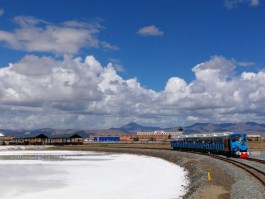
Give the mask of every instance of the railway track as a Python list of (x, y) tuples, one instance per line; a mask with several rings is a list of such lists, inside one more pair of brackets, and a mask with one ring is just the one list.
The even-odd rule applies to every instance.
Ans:
[[(248, 173), (253, 176), (259, 181), (260, 181), (263, 186), (265, 187), (265, 172), (262, 171), (249, 165), (243, 163), (238, 161), (217, 155), (212, 154), (208, 154), (199, 152), (195, 152), (189, 151), (188, 152), (197, 154), (204, 155), (227, 162), (236, 166), (242, 169)], [(256, 159), (252, 158), (248, 158), (244, 160), (260, 163), (263, 164), (265, 164), (265, 160)]]
[(265, 164), (265, 160), (256, 159), (252, 158), (249, 158), (245, 160), (256, 162), (263, 164)]
[[(265, 172), (259, 170), (253, 167), (243, 163), (230, 159), (222, 157), (215, 155), (208, 155), (216, 159), (218, 159), (232, 164), (242, 169), (250, 174), (260, 181), (263, 186), (265, 186)], [(258, 159), (253, 159), (250, 161), (255, 161)]]

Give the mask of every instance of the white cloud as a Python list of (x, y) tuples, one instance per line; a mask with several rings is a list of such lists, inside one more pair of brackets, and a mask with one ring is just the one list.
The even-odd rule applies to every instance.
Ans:
[(112, 45), (104, 41), (102, 41), (101, 44), (104, 48), (112, 50), (119, 50), (119, 49), (116, 45)]
[[(168, 109), (167, 112), (173, 114), (173, 109), (181, 111), (183, 116), (187, 114), (187, 119), (191, 121), (194, 118), (199, 118), (198, 121), (209, 122), (233, 122), (252, 120), (262, 121), (265, 111), (258, 110), (264, 105), (265, 96), (264, 91), (265, 72), (261, 71), (257, 73), (250, 72), (252, 73), (243, 72), (241, 77), (236, 76), (234, 72), (236, 61), (234, 60), (228, 60), (223, 57), (217, 56), (213, 56), (209, 61), (199, 64), (193, 68), (196, 78), (195, 80), (185, 86), (185, 83), (179, 83), (185, 80), (178, 80), (174, 85), (170, 80), (167, 85), (164, 92), (161, 96), (165, 106), (172, 107), (172, 109)], [(167, 92), (169, 88), (175, 92)], [(178, 118), (182, 118), (182, 116), (178, 116)], [(181, 87), (181, 93), (179, 91)]]
[(163, 36), (164, 34), (165, 33), (155, 26), (153, 25), (149, 26), (147, 26), (142, 28), (137, 31), (138, 34), (142, 36)]
[(228, 60), (223, 57), (219, 56), (213, 56), (212, 59), (201, 64), (199, 64), (192, 69), (193, 72), (195, 73), (196, 77), (198, 80), (210, 82), (210, 81), (214, 82), (214, 79), (220, 79), (224, 80), (230, 76), (235, 67), (235, 63), (237, 63), (233, 60)]
[(258, 6), (260, 5), (260, 1), (258, 0), (225, 0), (225, 7), (228, 7), (226, 8), (231, 9), (238, 6), (239, 5), (245, 3), (245, 4), (249, 4), (249, 6)]
[(245, 67), (250, 66), (252, 66), (256, 64), (255, 62), (237, 62), (237, 65)]
[(119, 59), (111, 58), (110, 57), (110, 61), (113, 65), (114, 69), (118, 72), (125, 72), (125, 70), (122, 64), (121, 65), (121, 61)]
[(251, 72), (243, 72), (241, 76), (243, 80), (250, 80), (256, 77), (256, 74)]
[(189, 121), (195, 122), (199, 121), (199, 118), (197, 117), (192, 116), (188, 116), (187, 119)]
[(118, 64), (116, 64), (113, 66), (116, 71), (119, 72), (125, 72), (125, 70), (122, 65)]
[[(132, 113), (137, 114), (140, 112), (142, 99), (147, 103), (155, 93), (154, 91), (143, 89), (136, 79), (123, 80), (116, 72), (110, 63), (107, 67), (102, 67), (100, 63), (92, 56), (87, 56), (83, 62), (80, 57), (74, 58), (65, 56), (63, 61), (54, 60), (49, 57), (39, 57), (32, 55), (28, 55), (19, 61), (8, 66), (0, 69), (0, 76), (1, 80), (0, 87), (0, 108), (7, 116), (0, 119), (2, 125), (13, 127), (21, 127), (26, 126), (30, 128), (41, 126), (74, 127), (104, 126), (104, 123), (96, 123), (102, 115), (102, 120), (108, 122), (104, 116), (111, 115), (128, 116)], [(86, 117), (85, 121), (79, 119)], [(16, 114), (16, 118), (12, 117)]]
[(195, 66), (192, 70), (195, 74), (195, 79), (189, 83), (178, 77), (173, 77), (168, 80), (163, 91), (157, 92), (142, 87), (137, 78), (124, 80), (117, 72), (111, 63), (104, 67), (92, 56), (88, 56), (83, 60), (79, 57), (64, 56), (63, 60), (56, 60), (50, 57), (40, 57), (33, 55), (27, 55), (19, 61), (8, 66), (0, 68), (0, 109), (1, 113), (0, 128), (35, 128), (46, 127), (69, 128), (105, 128), (122, 125), (133, 120), (145, 124), (153, 124), (157, 126), (177, 126), (195, 122), (234, 122), (253, 121), (262, 122), (265, 118), (265, 72), (262, 70), (256, 73), (252, 72), (244, 72), (238, 76), (234, 71), (237, 64), (236, 60), (229, 60), (221, 56), (214, 56), (209, 60)]
[(12, 64), (10, 68), (10, 70), (12, 70), (16, 72), (17, 73), (27, 76), (36, 76), (47, 75), (51, 74), (51, 71), (54, 66), (60, 65), (60, 63), (56, 61), (49, 57), (38, 57), (34, 55), (27, 55), (18, 63)]
[(12, 49), (21, 50), (31, 52), (49, 52), (60, 55), (67, 54), (74, 54), (78, 52), (81, 48), (98, 48), (101, 46), (108, 49), (116, 50), (119, 48), (115, 45), (111, 45), (105, 41), (101, 42), (97, 37), (101, 29), (101, 25), (96, 22), (92, 23), (73, 21), (68, 21), (61, 24), (53, 24), (49, 22), (39, 19), (33, 17), (23, 16), (19, 16), (14, 18), (14, 22), (20, 26), (12, 32), (0, 30), (0, 41), (4, 42), (6, 46)]
[(250, 5), (253, 6), (258, 6), (260, 4), (259, 0), (250, 0)]
[(166, 92), (182, 92), (186, 90), (187, 83), (184, 80), (177, 77), (173, 77), (169, 79), (165, 89)]
[(4, 9), (2, 8), (0, 8), (0, 16), (3, 16), (4, 14)]

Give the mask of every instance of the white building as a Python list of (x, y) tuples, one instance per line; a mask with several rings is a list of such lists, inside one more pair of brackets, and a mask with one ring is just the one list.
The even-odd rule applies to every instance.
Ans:
[(253, 135), (255, 134), (247, 134), (247, 139), (251, 141), (257, 141), (261, 140), (261, 135), (259, 134)]
[(175, 132), (158, 131), (151, 131), (147, 132), (137, 131), (137, 135), (166, 135), (177, 136), (181, 136), (182, 134), (182, 132), (181, 131)]

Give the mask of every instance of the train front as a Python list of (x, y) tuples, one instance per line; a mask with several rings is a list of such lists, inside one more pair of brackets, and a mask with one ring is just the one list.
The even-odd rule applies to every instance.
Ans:
[(231, 135), (230, 136), (230, 141), (231, 151), (236, 157), (243, 158), (247, 158), (249, 157), (248, 146), (246, 136), (246, 134), (233, 134)]

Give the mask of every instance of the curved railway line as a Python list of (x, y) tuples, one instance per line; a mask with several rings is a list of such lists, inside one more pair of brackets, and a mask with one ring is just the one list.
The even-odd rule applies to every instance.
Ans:
[[(209, 154), (197, 152), (190, 152), (193, 153), (204, 155), (220, 160), (234, 165), (242, 169), (258, 180), (265, 188), (265, 172), (262, 171), (256, 168), (238, 161), (224, 157), (218, 156), (220, 155)], [(249, 158), (244, 160), (255, 162), (262, 164), (265, 164), (265, 160), (256, 159), (252, 158)]]
[[(238, 161), (227, 158), (222, 157), (215, 155), (208, 155), (216, 159), (218, 159), (232, 164), (242, 169), (250, 174), (260, 181), (263, 186), (265, 187), (265, 172), (261, 171), (260, 170), (248, 165)], [(252, 157), (250, 161), (260, 162), (259, 163), (265, 164), (265, 161), (261, 161), (261, 162), (257, 159), (253, 159)]]
[[(265, 172), (262, 171), (256, 168), (238, 161), (217, 155), (212, 154), (208, 154), (199, 152), (194, 152), (190, 151), (188, 152), (199, 154), (208, 156), (213, 158), (218, 159), (223, 161), (234, 165), (242, 169), (254, 177), (265, 187)], [(255, 162), (257, 163), (264, 164), (265, 166), (265, 160), (256, 159), (252, 158), (248, 158), (244, 160)]]
[(256, 162), (263, 164), (265, 164), (265, 160), (257, 159), (252, 158), (249, 158), (245, 160)]

